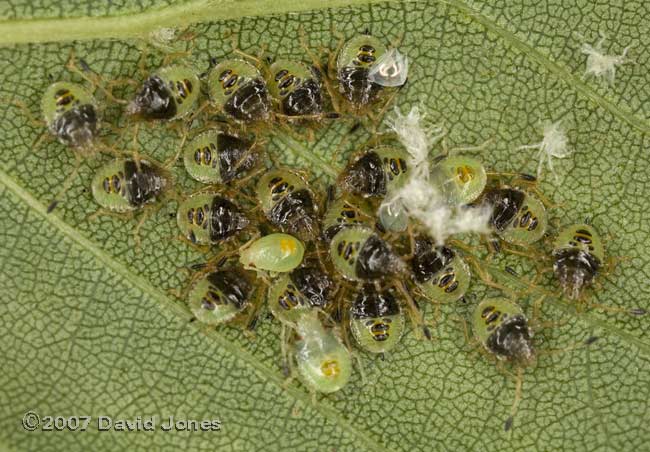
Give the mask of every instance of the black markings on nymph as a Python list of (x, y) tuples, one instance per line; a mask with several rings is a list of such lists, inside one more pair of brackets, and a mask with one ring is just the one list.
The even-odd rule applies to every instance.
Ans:
[[(526, 317), (522, 314), (518, 314), (504, 319), (500, 324), (487, 339), (486, 346), (491, 352), (501, 358), (522, 363), (527, 363), (533, 358), (534, 352), (532, 344), (532, 333), (528, 325)], [(501, 313), (498, 311), (494, 311), (488, 315), (486, 322), (489, 322), (494, 314)]]
[(522, 191), (510, 188), (490, 190), (486, 196), (486, 202), (493, 206), (493, 211), (489, 221), (495, 229), (501, 232), (505, 230), (508, 225), (515, 217), (519, 211), (522, 205), (526, 195)]
[(127, 111), (130, 114), (139, 116), (147, 120), (170, 119), (176, 115), (177, 111), (176, 101), (175, 103), (172, 93), (163, 81), (158, 75), (153, 75), (146, 80), (134, 99), (129, 105)]
[(131, 160), (125, 160), (124, 172), (126, 183), (126, 194), (130, 205), (135, 206), (141, 206), (148, 202), (153, 201), (163, 190), (167, 183), (165, 176), (154, 166), (144, 161), (139, 161), (139, 170), (137, 162)]
[(339, 90), (348, 101), (355, 107), (362, 107), (369, 104), (375, 100), (382, 87), (370, 81), (368, 77), (370, 71), (366, 68), (356, 67), (345, 67), (338, 72)]
[(219, 154), (220, 175), (223, 182), (228, 183), (241, 176), (255, 165), (257, 156), (251, 149), (252, 144), (250, 142), (231, 135), (223, 134), (219, 134), (217, 139)]
[(341, 175), (341, 181), (344, 190), (367, 197), (372, 196), (382, 196), (386, 194), (386, 176), (381, 158), (376, 152), (371, 151), (366, 153), (361, 157), (348, 165)]
[(89, 103), (72, 108), (59, 116), (51, 125), (51, 130), (63, 144), (73, 147), (83, 147), (91, 143), (98, 133), (98, 116), (95, 107)]
[(319, 83), (313, 79), (307, 80), (287, 95), (282, 102), (283, 113), (289, 116), (316, 115), (321, 113), (323, 104), (321, 88)]
[(271, 107), (266, 86), (263, 80), (259, 79), (254, 79), (240, 87), (233, 93), (224, 106), (224, 110), (227, 114), (240, 121), (255, 121), (265, 119)]
[(359, 320), (368, 319), (366, 326), (369, 330), (373, 339), (378, 342), (383, 342), (389, 338), (392, 320), (386, 317), (392, 316), (400, 313), (399, 305), (391, 292), (387, 290), (378, 292), (373, 285), (365, 285), (359, 293), (350, 310), (352, 318)]
[(248, 277), (241, 271), (231, 269), (214, 272), (209, 274), (207, 278), (211, 285), (217, 288), (226, 298), (225, 302), (234, 305), (240, 310), (248, 300), (253, 287)]
[(358, 319), (375, 318), (399, 314), (400, 310), (398, 302), (389, 290), (377, 291), (373, 284), (365, 284), (359, 292), (351, 308), (350, 312), (353, 318)]
[(418, 238), (415, 242), (415, 252), (411, 264), (411, 268), (415, 281), (420, 284), (424, 283), (432, 279), (434, 275), (438, 273), (452, 261), (455, 255), (451, 249), (444, 247), (435, 248), (432, 241), (428, 239)]
[(600, 261), (595, 255), (576, 248), (566, 248), (555, 251), (553, 254), (555, 261), (553, 267), (555, 273), (566, 295), (572, 299), (578, 299), (583, 288), (590, 285), (593, 281), (600, 267)]
[(313, 306), (320, 307), (324, 307), (329, 304), (335, 287), (334, 283), (330, 276), (317, 267), (301, 267), (291, 272), (290, 277), (291, 280), (298, 290), (309, 302)]
[(336, 220), (337, 224), (330, 225), (327, 229), (323, 231), (323, 238), (327, 241), (331, 241), (334, 236), (341, 230), (346, 227), (362, 223), (362, 221), (359, 217), (357, 208), (347, 202), (345, 202), (342, 207)]
[(311, 192), (307, 189), (300, 189), (289, 193), (281, 198), (272, 208), (269, 212), (268, 216), (271, 222), (291, 234), (305, 234), (310, 235), (317, 228), (316, 207)]
[(359, 251), (356, 266), (356, 276), (362, 279), (371, 280), (394, 274), (398, 269), (398, 262), (399, 258), (393, 254), (385, 241), (373, 234), (364, 243)]
[(220, 196), (215, 196), (212, 201), (210, 212), (210, 241), (215, 242), (223, 240), (232, 236), (246, 227), (249, 223), (248, 218), (240, 211), (236, 205), (229, 200)]
[(278, 304), (285, 310), (290, 310), (294, 308), (299, 305), (304, 305), (304, 301), (297, 295), (297, 290), (295, 286), (291, 284), (288, 284), (286, 289), (283, 294), (279, 297)]

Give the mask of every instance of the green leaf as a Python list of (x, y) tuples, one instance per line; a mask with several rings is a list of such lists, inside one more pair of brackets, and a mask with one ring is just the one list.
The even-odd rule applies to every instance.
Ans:
[[(313, 397), (298, 383), (285, 384), (280, 367), (279, 324), (263, 320), (254, 339), (226, 327), (211, 331), (190, 323), (187, 309), (167, 293), (185, 282), (178, 269), (201, 256), (175, 239), (174, 202), (167, 205), (142, 227), (142, 250), (136, 250), (132, 232), (135, 222), (106, 217), (88, 221), (96, 208), (87, 190), (91, 175), (105, 157), (84, 161), (78, 178), (55, 213), (45, 214), (45, 207), (75, 164), (72, 153), (57, 143), (34, 149), (33, 143), (42, 131), (12, 106), (1, 111), (0, 134), (4, 148), (0, 158), (0, 265), (2, 365), (0, 376), (0, 447), (23, 450), (185, 449), (282, 450), (642, 450), (649, 442), (650, 371), (647, 320), (595, 310), (580, 312), (553, 297), (544, 304), (544, 319), (562, 324), (544, 331), (540, 349), (558, 349), (578, 344), (593, 334), (601, 339), (588, 348), (541, 356), (536, 367), (526, 371), (523, 399), (511, 433), (502, 430), (514, 396), (514, 383), (483, 356), (472, 352), (455, 317), (468, 317), (473, 306), (443, 305), (432, 343), (420, 340), (411, 332), (386, 360), (360, 354), (364, 377), (357, 368), (350, 384), (336, 395)], [(70, 79), (64, 65), (72, 48), (96, 71), (108, 78), (136, 77), (141, 47), (131, 38), (163, 27), (194, 23), (194, 62), (205, 68), (208, 55), (222, 57), (231, 51), (224, 34), (234, 31), (241, 49), (254, 53), (263, 43), (271, 54), (303, 57), (298, 35), (302, 25), (314, 46), (336, 47), (332, 29), (347, 36), (370, 27), (373, 33), (400, 44), (412, 60), (412, 74), (397, 100), (402, 109), (421, 104), (433, 121), (447, 126), (449, 147), (475, 145), (492, 138), (495, 142), (481, 157), (488, 167), (501, 170), (535, 172), (534, 152), (516, 148), (540, 141), (543, 120), (564, 120), (575, 155), (556, 162), (558, 182), (547, 176), (540, 189), (560, 206), (550, 213), (562, 226), (589, 217), (606, 236), (608, 254), (624, 258), (595, 295), (592, 301), (621, 308), (648, 307), (650, 259), (647, 135), (649, 131), (648, 5), (638, 1), (619, 6), (581, 0), (563, 8), (552, 2), (501, 1), (493, 5), (457, 0), (397, 3), (335, 2), (336, 9), (318, 10), (322, 2), (257, 1), (219, 2), (110, 2), (100, 8), (95, 3), (10, 0), (0, 7), (1, 79), (0, 98), (25, 102), (34, 113), (49, 79)], [(367, 139), (367, 133), (349, 137), (337, 162), (332, 157), (350, 125), (338, 123), (319, 131), (315, 144), (282, 135), (271, 140), (269, 151), (285, 164), (306, 167), (325, 184), (353, 147)], [(102, 432), (95, 427), (98, 415), (122, 420), (151, 417), (221, 421), (221, 432)], [(618, 54), (629, 44), (631, 64), (620, 66), (613, 87), (582, 77), (587, 57), (579, 52), (582, 42), (596, 43), (600, 31), (608, 34), (607, 53)], [(42, 416), (93, 416), (86, 432), (24, 431), (20, 418), (30, 409)], [(178, 141), (160, 128), (145, 128), (140, 135), (140, 152), (162, 159), (175, 153)], [(530, 279), (519, 259), (509, 258), (489, 268), (503, 283), (523, 291), (526, 284), (498, 269), (508, 262)], [(196, 188), (179, 166), (174, 173), (186, 191)], [(534, 295), (521, 298), (529, 311)], [(482, 295), (482, 286), (476, 281), (472, 289)], [(153, 67), (161, 62), (153, 56), (147, 60)], [(108, 119), (120, 113), (111, 106)]]

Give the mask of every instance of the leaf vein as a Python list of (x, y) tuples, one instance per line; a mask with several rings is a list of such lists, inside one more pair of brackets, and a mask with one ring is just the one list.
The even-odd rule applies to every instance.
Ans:
[[(17, 196), (29, 207), (46, 221), (56, 228), (69, 239), (92, 254), (109, 269), (160, 303), (164, 309), (169, 311), (180, 319), (188, 319), (188, 312), (186, 308), (168, 298), (165, 294), (154, 287), (144, 278), (129, 271), (128, 267), (117, 262), (109, 256), (93, 242), (85, 237), (55, 215), (47, 214), (45, 207), (28, 192), (17, 184), (8, 174), (0, 169), (0, 183)], [(326, 418), (330, 420), (352, 436), (357, 438), (369, 451), (382, 444), (379, 439), (372, 436), (369, 432), (361, 431), (351, 422), (339, 413), (332, 407), (321, 402), (312, 404), (309, 396), (299, 389), (283, 387), (284, 380), (276, 373), (255, 359), (252, 355), (225, 338), (220, 333), (213, 329), (206, 330), (202, 329), (204, 335), (216, 341), (235, 357), (245, 364), (253, 368), (254, 372), (267, 381), (283, 389), (285, 393), (300, 401), (306, 406), (310, 406)]]

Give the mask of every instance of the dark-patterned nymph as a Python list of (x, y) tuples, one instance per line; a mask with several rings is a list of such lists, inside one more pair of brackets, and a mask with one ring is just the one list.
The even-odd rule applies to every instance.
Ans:
[(341, 173), (338, 179), (341, 189), (346, 192), (365, 197), (384, 197), (388, 191), (400, 188), (408, 179), (408, 155), (405, 150), (387, 146), (380, 146), (365, 151), (353, 158)]
[(340, 230), (333, 238), (330, 244), (330, 255), (335, 268), (344, 278), (353, 281), (373, 281), (393, 277), (404, 270), (404, 264), (387, 243), (370, 228), (363, 226), (351, 226)]
[(76, 161), (75, 168), (63, 183), (59, 191), (48, 208), (48, 212), (52, 211), (58, 203), (57, 199), (63, 195), (76, 175), (81, 162), (81, 155), (91, 155), (96, 149), (96, 144), (100, 126), (100, 116), (96, 101), (92, 94), (79, 84), (68, 82), (56, 82), (47, 88), (41, 100), (41, 106), (42, 114), (49, 132), (60, 142), (74, 150)]
[(217, 130), (212, 130), (198, 135), (189, 143), (185, 147), (183, 158), (186, 170), (192, 178), (204, 183), (214, 184), (219, 183), (229, 183), (246, 175), (246, 173), (254, 167), (257, 161), (257, 155), (254, 143), (232, 134)]
[(487, 189), (483, 196), (486, 203), (492, 206), (493, 210), (490, 220), (491, 225), (498, 236), (506, 242), (522, 246), (529, 245), (538, 241), (544, 236), (548, 223), (548, 215), (542, 202), (531, 194), (516, 188), (508, 187)]
[(418, 237), (415, 242), (415, 252), (410, 264), (414, 282), (429, 300), (440, 303), (457, 301), (464, 296), (469, 286), (471, 275), (470, 268), (457, 252), (447, 247), (435, 247), (430, 239), (423, 237)]
[(264, 121), (269, 117), (271, 110), (271, 102), (265, 81), (258, 69), (246, 61), (235, 59), (222, 61), (211, 69), (208, 80), (208, 88), (212, 104), (229, 117), (238, 122), (246, 123)]
[(254, 288), (254, 274), (237, 267), (227, 269), (221, 269), (207, 274), (193, 285), (188, 295), (188, 306), (198, 321), (209, 325), (216, 325), (227, 322), (243, 311), (250, 304)]
[(594, 228), (585, 224), (576, 224), (565, 229), (557, 236), (553, 252), (554, 263), (553, 268), (555, 273), (566, 296), (573, 300), (578, 300), (581, 296), (583, 289), (591, 285), (604, 261), (604, 249), (601, 238)]
[(234, 202), (220, 194), (216, 193), (205, 192), (191, 195), (179, 205), (177, 213), (177, 223), (183, 237), (195, 244), (216, 244), (234, 236), (247, 227), (250, 222), (248, 218)]
[(172, 120), (183, 117), (192, 111), (196, 104), (200, 94), (200, 81), (194, 70), (185, 66), (174, 65), (161, 68), (146, 79), (134, 98), (127, 107), (126, 113), (137, 118), (149, 121), (156, 120)]
[(473, 313), (472, 325), (475, 337), (489, 353), (499, 360), (511, 363), (517, 368), (516, 387), (516, 392), (510, 415), (505, 424), (506, 431), (511, 428), (518, 404), (521, 399), (521, 389), (523, 382), (523, 369), (535, 363), (536, 353), (532, 342), (533, 332), (529, 325), (528, 320), (520, 306), (511, 301), (504, 298), (484, 299), (478, 306)]
[(126, 212), (136, 210), (156, 201), (171, 184), (171, 180), (166, 171), (158, 166), (143, 159), (138, 162), (132, 159), (118, 159), (103, 166), (96, 173), (93, 179), (91, 187), (94, 199), (103, 208), (117, 212)]
[(384, 353), (390, 351), (399, 341), (404, 331), (405, 322), (403, 314), (396, 296), (390, 288), (377, 290), (373, 284), (366, 284), (359, 291), (350, 308), (350, 329), (354, 338), (362, 349), (371, 353)]
[(275, 61), (270, 67), (267, 82), (269, 91), (281, 114), (294, 118), (306, 117), (310, 119), (318, 119), (323, 110), (323, 99), (320, 79), (315, 69), (301, 62), (283, 59)]
[(271, 223), (280, 228), (285, 232), (295, 235), (304, 240), (314, 239), (318, 233), (318, 208), (312, 191), (305, 180), (299, 175), (285, 170), (272, 170), (265, 173), (257, 183), (257, 195), (264, 213)]
[(43, 96), (41, 103), (42, 114), (49, 130), (60, 142), (74, 149), (86, 150), (92, 148), (93, 142), (98, 135), (100, 119), (96, 102), (93, 96), (81, 85), (69, 82), (58, 82), (49, 86)]
[(285, 273), (278, 276), (270, 287), (267, 298), (269, 309), (278, 320), (284, 324), (293, 327), (304, 314), (313, 309), (325, 309), (329, 306), (336, 291), (336, 285), (331, 277), (316, 265), (306, 265), (298, 268), (289, 273)]
[(406, 83), (408, 71), (408, 60), (395, 49), (390, 49), (378, 39), (369, 35), (358, 35), (346, 42), (341, 49), (336, 60), (338, 86), (339, 92), (346, 100), (353, 111), (358, 112), (376, 100), (384, 87), (399, 87)]

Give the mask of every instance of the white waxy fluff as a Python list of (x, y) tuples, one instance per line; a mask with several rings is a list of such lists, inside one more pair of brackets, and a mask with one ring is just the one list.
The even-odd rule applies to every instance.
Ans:
[(493, 207), (486, 205), (475, 207), (470, 207), (459, 205), (449, 205), (439, 190), (425, 180), (419, 180), (412, 177), (401, 189), (389, 194), (382, 204), (392, 209), (400, 208), (400, 204), (408, 213), (410, 217), (415, 219), (423, 225), (426, 231), (434, 240), (437, 246), (443, 246), (449, 237), (456, 234), (471, 232), (486, 234), (490, 232), (489, 222)]
[(626, 61), (626, 57), (629, 47), (626, 47), (621, 55), (610, 55), (603, 53), (602, 47), (605, 37), (601, 35), (601, 39), (593, 47), (586, 43), (581, 46), (582, 53), (587, 55), (586, 68), (584, 78), (591, 76), (597, 77), (605, 80), (610, 84), (614, 83), (616, 72), (616, 66), (623, 65)]
[(407, 56), (401, 53), (396, 49), (391, 49), (383, 54), (371, 68), (368, 73), (368, 79), (376, 84), (387, 87), (398, 87), (404, 85), (408, 77), (408, 60)]
[(541, 142), (529, 145), (521, 146), (517, 149), (538, 149), (537, 157), (538, 161), (537, 173), (537, 177), (541, 179), (542, 169), (545, 162), (548, 166), (549, 170), (557, 181), (557, 175), (555, 172), (553, 164), (553, 158), (565, 158), (571, 155), (573, 151), (568, 145), (568, 139), (565, 132), (561, 126), (561, 120), (554, 123), (547, 122), (543, 129), (543, 138)]
[(444, 128), (434, 125), (426, 127), (422, 124), (424, 120), (424, 116), (420, 114), (418, 107), (413, 107), (407, 115), (402, 115), (398, 108), (395, 108), (394, 115), (386, 119), (388, 127), (398, 136), (398, 138), (410, 155), (411, 170), (428, 172), (428, 164), (429, 151), (432, 146), (444, 136)]
[(389, 192), (381, 206), (393, 210), (404, 208), (410, 217), (420, 222), (438, 246), (443, 246), (447, 238), (455, 234), (468, 232), (489, 233), (489, 221), (492, 210), (491, 206), (468, 207), (459, 205), (450, 205), (441, 191), (430, 182), (429, 149), (444, 135), (442, 127), (423, 127), (423, 116), (415, 106), (407, 115), (403, 115), (397, 108), (393, 117), (388, 119), (388, 126), (395, 132), (410, 155), (409, 180), (400, 188)]

